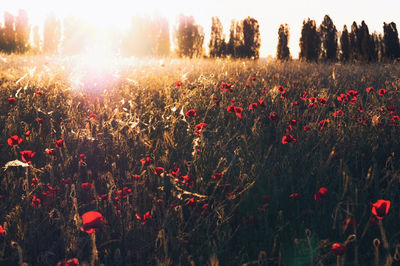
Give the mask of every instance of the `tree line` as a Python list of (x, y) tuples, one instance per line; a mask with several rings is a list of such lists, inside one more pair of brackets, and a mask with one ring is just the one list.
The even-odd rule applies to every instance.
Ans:
[[(368, 27), (363, 20), (360, 25), (353, 21), (349, 32), (345, 24), (343, 30), (339, 33), (330, 16), (326, 15), (319, 27), (314, 20), (308, 19), (303, 21), (301, 36), (299, 43), (300, 48), (299, 59), (306, 61), (335, 61), (339, 60), (344, 62), (357, 61), (369, 62), (400, 59), (400, 46), (396, 24), (392, 22), (383, 26), (383, 34), (375, 32), (370, 33)], [(0, 25), (0, 52), (9, 53), (23, 53), (27, 52), (53, 54), (59, 53), (68, 54), (75, 54), (84, 52), (96, 40), (96, 30), (82, 21), (72, 17), (65, 18), (62, 23), (52, 12), (44, 20), (42, 39), (37, 25), (31, 29), (26, 11), (20, 9), (17, 16), (4, 12), (4, 25)], [(136, 16), (131, 19), (131, 24), (127, 31), (121, 32), (111, 28), (102, 32), (101, 35), (106, 37), (111, 48), (126, 56), (167, 56), (171, 55), (170, 27), (167, 19), (162, 17), (150, 17)], [(260, 58), (260, 48), (261, 42), (259, 24), (256, 19), (249, 17), (239, 21), (233, 20), (230, 25), (229, 38), (225, 36), (222, 24), (218, 17), (212, 17), (211, 34), (208, 46), (208, 57), (250, 58), (255, 59)], [(197, 24), (192, 16), (179, 15), (178, 24), (173, 27), (172, 38), (175, 45), (175, 54), (180, 57), (198, 57), (205, 56), (204, 41), (205, 37), (203, 27)], [(287, 24), (281, 24), (278, 30), (278, 42), (276, 56), (278, 60), (291, 60), (291, 54), (288, 46), (289, 40), (289, 28)]]
[[(331, 18), (326, 14), (321, 24), (318, 28), (314, 20), (308, 19), (303, 21), (302, 31), (301, 31), (299, 59), (306, 61), (322, 61), (363, 62), (391, 61), (400, 59), (400, 46), (396, 24), (393, 22), (383, 24), (383, 34), (375, 32), (371, 34), (364, 20), (359, 26), (355, 21), (352, 25), (349, 32), (346, 25), (343, 26), (343, 30), (339, 33)], [(288, 46), (289, 34), (288, 24), (280, 25), (278, 32), (277, 59), (282, 60), (289, 60), (291, 57)]]

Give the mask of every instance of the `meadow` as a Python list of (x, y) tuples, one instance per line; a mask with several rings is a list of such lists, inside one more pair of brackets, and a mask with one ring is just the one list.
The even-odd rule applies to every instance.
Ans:
[(400, 157), (400, 118), (400, 64), (317, 64), (294, 61), (289, 62), (232, 60), (125, 59), (92, 64), (78, 58), (2, 55), (0, 59), (0, 225), (0, 265), (7, 265), (148, 265), (394, 265), (400, 261)]

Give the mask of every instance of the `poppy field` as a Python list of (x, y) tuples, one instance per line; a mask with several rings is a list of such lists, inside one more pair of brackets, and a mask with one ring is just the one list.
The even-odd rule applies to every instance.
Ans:
[(93, 68), (66, 58), (7, 56), (0, 58), (0, 174), (0, 265), (144, 265), (394, 265), (400, 261), (400, 117), (400, 66), (395, 64), (315, 64), (294, 61), (290, 62), (231, 60), (122, 60), (116, 64), (108, 63), (108, 69)]

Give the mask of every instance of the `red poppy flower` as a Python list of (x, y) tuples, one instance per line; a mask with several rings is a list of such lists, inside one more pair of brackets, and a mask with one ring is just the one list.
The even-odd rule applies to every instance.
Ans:
[(141, 161), (142, 167), (145, 167), (151, 164), (152, 164), (153, 160), (149, 157), (145, 157), (147, 158), (143, 158), (139, 161)]
[(287, 92), (285, 89), (281, 94), (281, 96), (279, 96), (283, 99), (286, 99), (287, 97)]
[(81, 188), (86, 191), (89, 191), (93, 189), (93, 184), (88, 182), (84, 183), (81, 184)]
[(251, 79), (253, 81), (257, 80), (255, 79), (257, 78), (253, 76)]
[(284, 87), (283, 86), (279, 86), (278, 89), (279, 92), (282, 93), (285, 91)]
[(84, 155), (83, 153), (79, 155), (80, 161), (80, 162), (84, 162), (86, 159), (85, 153)]
[(123, 188), (122, 190), (118, 190), (117, 192), (120, 196), (124, 196), (128, 195), (132, 193), (132, 189), (127, 187), (123, 187)]
[(296, 126), (297, 122), (297, 120), (295, 119), (293, 119), (289, 121), (289, 124), (293, 126)]
[(305, 91), (301, 97), (300, 95), (300, 99), (304, 101), (308, 100), (308, 93), (306, 92)]
[(186, 205), (191, 207), (195, 206), (195, 198), (191, 198), (187, 201)]
[(140, 221), (141, 221), (142, 226), (143, 225), (147, 223), (146, 222), (151, 218), (150, 212), (148, 211), (142, 216), (140, 216), (140, 215), (136, 213), (136, 218)]
[(6, 232), (4, 228), (3, 229), (2, 225), (0, 225), (0, 236), (4, 236)]
[(39, 208), (41, 201), (36, 195), (33, 195), (31, 202), (32, 206), (35, 208)]
[(344, 114), (345, 113), (341, 110), (338, 110), (334, 112), (333, 115), (333, 116), (339, 118), (337, 117), (342, 117)]
[(162, 167), (156, 167), (155, 170), (155, 174), (158, 175), (162, 175), (160, 174), (164, 173), (164, 168)]
[(282, 140), (282, 144), (287, 144), (293, 142), (293, 143), (297, 141), (296, 140), (292, 135), (288, 134), (287, 134), (283, 136)]
[(136, 181), (140, 180), (141, 176), (137, 174), (133, 174), (132, 176), (135, 181)]
[(366, 90), (367, 93), (369, 93), (373, 91), (375, 89), (372, 87), (367, 87)]
[(213, 175), (213, 179), (215, 180), (219, 180), (220, 179), (224, 176), (223, 173), (217, 173)]
[(36, 152), (32, 152), (31, 150), (23, 150), (25, 151), (21, 151), (20, 153), (23, 161), (27, 163), (31, 163), (32, 158), (35, 156)]
[(327, 103), (327, 99), (325, 98), (320, 98), (319, 102), (321, 106), (322, 105), (325, 105)]
[(388, 213), (391, 203), (390, 201), (380, 199), (375, 203), (371, 205), (372, 207), (372, 211), (371, 209), (372, 214), (374, 214), (378, 220), (380, 220), (384, 218)]
[(328, 126), (328, 120), (320, 120), (322, 121), (318, 122), (319, 129), (321, 130)]
[(228, 105), (227, 112), (231, 113), (235, 112), (234, 111), (235, 106), (234, 105), (230, 105), (229, 107)]
[(332, 253), (337, 256), (345, 255), (344, 254), (346, 250), (346, 247), (343, 245), (338, 243), (334, 243), (331, 248)]
[(39, 97), (44, 93), (42, 91), (38, 91), (37, 93), (36, 91), (36, 96)]
[(361, 105), (357, 107), (357, 110), (360, 112), (364, 112), (364, 109)]
[(195, 126), (195, 132), (197, 135), (201, 135), (203, 130), (203, 129), (207, 128), (208, 124), (204, 123), (199, 123), (199, 124)]
[(178, 80), (180, 81), (176, 81), (176, 83), (175, 83), (177, 87), (181, 87), (183, 83), (181, 82), (183, 81)]
[(327, 196), (328, 190), (326, 187), (321, 187), (314, 195), (315, 202), (316, 201), (320, 201)]
[(62, 139), (60, 139), (56, 141), (56, 147), (59, 148), (63, 147), (64, 140)]
[(40, 124), (44, 123), (43, 122), (43, 119), (41, 118), (37, 118), (36, 121)]
[(300, 103), (297, 101), (296, 100), (293, 104), (294, 106), (298, 106)]
[(191, 109), (187, 111), (185, 115), (187, 116), (185, 117), (193, 117), (197, 115), (196, 111), (193, 109)]
[(46, 147), (45, 152), (49, 155), (55, 156), (56, 154), (56, 150), (51, 148), (47, 148)]
[(14, 104), (16, 100), (14, 97), (12, 97), (8, 98), (9, 105), (10, 104)]
[(102, 222), (104, 219), (101, 213), (100, 213), (96, 211), (91, 211), (84, 213), (82, 216), (82, 223), (81, 230), (89, 234), (92, 234), (95, 230), (101, 226)]
[(259, 103), (253, 102), (255, 103), (251, 103), (249, 106), (249, 110), (252, 110), (257, 108), (258, 104)]
[(276, 120), (278, 118), (277, 114), (273, 113), (270, 113), (268, 116), (270, 120)]
[(286, 129), (288, 132), (293, 131), (293, 127), (290, 125), (288, 125)]
[(233, 91), (231, 87), (233, 86), (231, 85), (233, 84), (229, 83), (222, 82), (220, 88), (220, 90), (227, 91), (229, 90), (231, 92)]
[(360, 94), (359, 93), (359, 92), (355, 90), (349, 90), (347, 93), (348, 95), (354, 97)]
[(92, 119), (96, 119), (97, 117), (97, 115), (93, 113), (89, 115), (89, 118)]
[(24, 135), (26, 136), (24, 137), (29, 137), (31, 135), (31, 131), (27, 130), (29, 131), (26, 131)]
[(62, 177), (61, 182), (64, 184), (70, 184), (72, 181), (73, 180), (69, 177), (65, 179), (63, 178)]
[(292, 193), (289, 197), (290, 199), (299, 200), (300, 198), (300, 197), (299, 193)]
[(258, 100), (258, 105), (262, 107), (266, 107), (264, 100)]
[(306, 132), (311, 130), (311, 127), (309, 125), (305, 125), (307, 126), (304, 126), (303, 130)]
[(64, 261), (58, 262), (57, 266), (75, 266), (79, 265), (79, 260), (75, 258), (74, 259), (70, 259), (66, 261)]
[(345, 222), (344, 220), (343, 229), (342, 227), (343, 231), (346, 231), (348, 229), (352, 229), (354, 228), (356, 224), (356, 220), (353, 218), (346, 218)]
[(235, 105), (234, 109), (236, 116), (240, 118), (238, 119), (242, 119), (243, 115), (242, 117), (243, 108), (239, 107), (236, 107)]
[(385, 94), (386, 93), (386, 89), (382, 88), (383, 89), (379, 89), (378, 94), (379, 92), (379, 96), (380, 94), (381, 96)]
[(9, 139), (8, 137), (8, 145), (11, 146), (17, 145), (21, 144), (23, 140), (16, 135), (13, 136), (12, 135)]

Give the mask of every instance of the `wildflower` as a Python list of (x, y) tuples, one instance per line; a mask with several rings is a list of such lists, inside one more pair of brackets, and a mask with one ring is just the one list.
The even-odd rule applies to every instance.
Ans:
[(320, 120), (322, 121), (318, 122), (319, 129), (321, 130), (328, 126), (328, 120)]
[(84, 155), (83, 153), (79, 155), (80, 159), (80, 162), (84, 162), (86, 159), (85, 153)]
[(392, 202), (385, 200), (381, 199), (376, 202), (377, 203), (371, 204), (372, 209), (371, 210), (372, 214), (374, 214), (378, 220), (380, 220), (384, 218), (388, 213), (391, 203)]
[(213, 175), (213, 179), (216, 180), (222, 179), (221, 178), (225, 175), (222, 173), (217, 173)]
[(12, 97), (8, 98), (9, 105), (10, 104), (14, 104), (16, 100), (14, 97)]
[(258, 104), (259, 103), (253, 102), (255, 103), (251, 103), (249, 106), (249, 110), (253, 110), (257, 108)]
[(253, 81), (257, 80), (255, 79), (257, 78), (253, 76), (251, 79)]
[(47, 148), (46, 147), (45, 152), (49, 155), (55, 156), (56, 154), (56, 150), (51, 148)]
[(346, 249), (344, 245), (338, 243), (334, 243), (331, 248), (331, 252), (332, 251), (334, 255), (339, 256), (343, 255), (345, 253)]
[(31, 179), (31, 186), (34, 186), (38, 184), (39, 182), (39, 178), (37, 177), (35, 177)]
[(65, 179), (63, 178), (62, 177), (61, 182), (64, 184), (70, 184), (72, 181), (73, 180), (69, 177)]
[(231, 87), (233, 86), (231, 85), (233, 84), (229, 83), (222, 82), (220, 88), (220, 90), (227, 91), (229, 90), (231, 92), (233, 91)]
[(176, 81), (176, 83), (175, 83), (177, 87), (181, 87), (183, 83), (181, 82), (183, 81), (178, 80), (180, 81)]
[(235, 106), (233, 105), (229, 105), (231, 106), (228, 106), (227, 110), (229, 113), (233, 113), (235, 109)]
[(258, 101), (258, 105), (265, 108), (266, 106), (264, 100), (258, 100), (257, 103)]
[(26, 131), (24, 135), (26, 136), (24, 137), (29, 137), (31, 135), (31, 131), (27, 130), (29, 131)]
[(140, 221), (141, 221), (142, 226), (143, 225), (147, 223), (146, 222), (151, 218), (150, 212), (148, 211), (142, 216), (140, 216), (137, 212), (136, 214), (136, 218)]
[(268, 117), (269, 117), (270, 120), (276, 120), (278, 118), (277, 114), (273, 113), (270, 113)]
[(359, 93), (359, 92), (355, 90), (350, 90), (346, 93), (350, 96), (355, 97), (360, 94)]
[(23, 161), (27, 163), (31, 163), (32, 158), (35, 156), (36, 152), (32, 152), (31, 150), (23, 150), (25, 151), (21, 151), (20, 153)]
[(328, 190), (326, 187), (321, 187), (314, 195), (314, 200), (316, 201), (320, 201), (327, 196)]
[(37, 97), (39, 97), (44, 93), (41, 91), (37, 91), (36, 94)]
[(140, 161), (142, 165), (142, 167), (145, 167), (151, 164), (152, 164), (153, 160), (149, 157), (145, 157), (147, 158), (142, 158)]
[(56, 147), (59, 148), (63, 147), (64, 140), (62, 139), (60, 139), (56, 141)]
[(93, 184), (88, 182), (84, 183), (81, 184), (81, 188), (86, 191), (89, 191), (93, 189)]
[(9, 139), (8, 137), (8, 145), (11, 146), (17, 145), (21, 144), (23, 140), (16, 135), (13, 136), (12, 135)]
[(367, 87), (366, 90), (367, 93), (373, 92), (374, 88), (372, 87)]
[(123, 187), (123, 188), (122, 190), (118, 190), (117, 192), (120, 196), (124, 196), (128, 195), (132, 193), (132, 189), (127, 187)]
[(382, 96), (386, 93), (386, 89), (382, 88), (381, 90), (380, 88), (378, 92), (380, 96)]
[(327, 99), (325, 98), (320, 98), (319, 103), (320, 101), (320, 105), (325, 105), (327, 103)]
[(306, 92), (305, 91), (301, 97), (300, 95), (300, 99), (304, 101), (308, 100), (308, 93)]
[(296, 140), (292, 135), (288, 134), (287, 134), (283, 136), (282, 140), (282, 144), (285, 144), (293, 142), (293, 143), (297, 141)]
[(164, 173), (164, 168), (162, 167), (156, 167), (155, 170), (155, 174), (158, 175), (162, 175), (160, 174)]
[(43, 122), (43, 119), (41, 118), (37, 118), (36, 121), (40, 124), (44, 123)]
[(57, 266), (75, 266), (79, 265), (79, 260), (75, 258), (71, 259), (70, 259), (66, 261), (61, 261), (57, 263)]
[(295, 119), (293, 119), (289, 121), (289, 124), (293, 126), (296, 126), (297, 122), (297, 120)]
[(104, 221), (102, 214), (96, 211), (91, 211), (84, 213), (82, 216), (82, 222), (81, 231), (83, 231), (89, 234), (92, 234), (95, 230), (101, 226), (103, 219)]
[(393, 114), (395, 110), (395, 106), (393, 105), (389, 105), (391, 106), (387, 106), (387, 110), (391, 113), (389, 114)]
[(191, 198), (187, 201), (186, 205), (190, 207), (193, 207), (195, 204), (195, 198)]
[(187, 116), (185, 117), (193, 117), (197, 115), (196, 111), (193, 109), (191, 109), (187, 111), (185, 115)]
[(4, 236), (6, 232), (4, 228), (3, 229), (2, 225), (0, 225), (0, 236)]
[(285, 90), (283, 86), (279, 86), (278, 89), (279, 92), (281, 93), (285, 92)]
[(300, 198), (300, 197), (299, 193), (293, 193), (288, 197), (291, 199), (295, 200), (299, 200)]
[(140, 180), (141, 176), (137, 174), (133, 174), (132, 176), (135, 181), (136, 181)]
[(363, 111), (364, 113), (364, 109), (360, 104), (357, 108), (358, 111), (362, 113)]
[(202, 134), (203, 129), (207, 128), (208, 124), (204, 123), (199, 123), (199, 124), (195, 126), (195, 134), (200, 135)]
[(342, 117), (344, 114), (345, 113), (341, 110), (338, 110), (334, 112), (333, 115), (334, 117), (339, 118), (337, 117)]
[(97, 115), (93, 113), (89, 115), (89, 119), (96, 119), (97, 117)]
[(305, 125), (303, 129), (305, 132), (312, 130), (310, 129), (312, 128), (308, 125)]
[(341, 95), (337, 97), (338, 102), (339, 101), (343, 101), (345, 103), (349, 102), (348, 101), (348, 96), (345, 94), (339, 94)]
[(41, 200), (35, 195), (33, 195), (31, 202), (32, 206), (35, 208), (39, 208), (39, 206), (41, 202)]
[(235, 115), (238, 117), (240, 118), (238, 119), (242, 119), (243, 115), (242, 117), (243, 108), (239, 107), (234, 106), (236, 107), (234, 107)]

